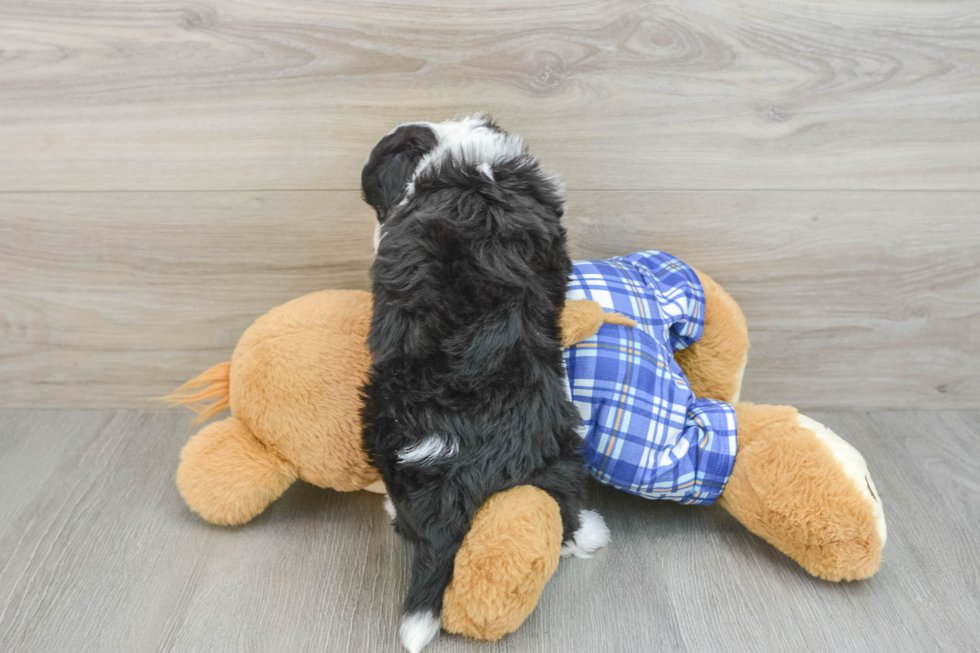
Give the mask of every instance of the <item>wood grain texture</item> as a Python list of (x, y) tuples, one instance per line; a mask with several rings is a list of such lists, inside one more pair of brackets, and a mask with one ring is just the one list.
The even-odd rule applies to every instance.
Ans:
[[(365, 493), (339, 494), (299, 483), (257, 520), (238, 528), (210, 527), (186, 510), (172, 481), (179, 451), (191, 431), (186, 413), (0, 411), (0, 650), (33, 653), (88, 651), (198, 651), (249, 653), (262, 651), (397, 652), (398, 605), (407, 587), (411, 547), (388, 527), (378, 496)], [(611, 545), (590, 560), (563, 560), (534, 613), (518, 631), (496, 643), (480, 643), (444, 634), (428, 649), (431, 653), (589, 651), (864, 651), (888, 653), (976, 650), (980, 645), (980, 564), (972, 553), (980, 533), (980, 489), (975, 482), (980, 413), (881, 411), (813, 414), (864, 452), (884, 503), (889, 533), (882, 570), (869, 581), (835, 584), (816, 580), (716, 507), (695, 508), (643, 499), (592, 484), (591, 503), (604, 515), (614, 536)]]
[[(980, 206), (975, 193), (923, 192), (570, 192), (566, 217), (573, 256), (595, 259), (653, 247), (671, 252), (713, 276), (740, 302), (747, 316), (753, 345), (742, 396), (747, 400), (812, 407), (978, 407), (980, 403)], [(264, 311), (304, 293), (331, 287), (367, 289), (373, 218), (355, 192), (229, 192), (221, 193), (0, 193), (0, 407), (43, 406), (84, 408), (143, 407), (209, 366), (227, 359), (243, 330)]]
[(242, 331), (260, 315), (289, 299), (327, 287), (368, 288), (373, 215), (355, 192), (338, 193), (236, 193), (0, 194), (0, 370), (0, 406), (50, 405), (82, 408), (144, 406), (196, 373), (228, 358)]
[(566, 218), (574, 257), (604, 257), (650, 248), (666, 250), (713, 277), (739, 302), (747, 318), (751, 347), (741, 399), (803, 407), (978, 408), (980, 401), (980, 196), (973, 193), (717, 192), (623, 193), (572, 193)]
[(608, 0), (598, 2), (497, 0), (468, 5), (451, 0), (265, 1), (202, 0), (192, 3), (115, 0), (5, 0), (0, 9), (0, 190), (166, 190), (355, 189), (360, 164), (378, 137), (403, 120), (444, 119), (462, 111), (490, 110), (509, 128), (525, 135), (543, 161), (563, 174), (571, 189), (980, 189), (980, 5), (969, 0), (951, 2), (871, 0), (861, 2), (753, 0), (748, 3)]

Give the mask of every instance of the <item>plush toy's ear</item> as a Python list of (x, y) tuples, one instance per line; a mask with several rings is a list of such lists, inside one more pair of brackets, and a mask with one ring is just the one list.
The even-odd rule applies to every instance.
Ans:
[(362, 188), (364, 200), (375, 209), (379, 223), (384, 222), (390, 209), (401, 201), (406, 191), (408, 183), (417, 165), (423, 156), (437, 145), (438, 139), (433, 129), (425, 124), (414, 124), (410, 123), (401, 126), (383, 138), (373, 149), (362, 171)]

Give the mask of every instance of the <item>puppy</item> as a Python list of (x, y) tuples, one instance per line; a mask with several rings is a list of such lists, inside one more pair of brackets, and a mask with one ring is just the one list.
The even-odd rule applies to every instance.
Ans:
[(580, 417), (567, 397), (558, 323), (571, 266), (566, 248), (560, 180), (543, 172), (519, 138), (480, 116), (442, 123), (407, 123), (395, 129), (375, 146), (362, 172), (363, 197), (377, 212), (376, 258), (372, 267), (374, 311), (368, 340), (374, 361), (363, 394), (364, 446), (382, 475), (395, 510), (395, 529), (414, 543), (414, 560), (400, 633), (405, 648), (416, 653), (438, 634), (443, 594), (452, 577), (454, 559), (477, 509), (493, 494), (526, 483), (548, 492), (560, 506), (566, 553), (585, 557), (609, 539), (600, 515), (583, 509), (587, 476), (578, 452)]

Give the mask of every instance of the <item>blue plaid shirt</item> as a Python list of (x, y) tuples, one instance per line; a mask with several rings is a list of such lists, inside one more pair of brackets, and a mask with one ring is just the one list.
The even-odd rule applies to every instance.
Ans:
[(705, 303), (703, 289), (693, 269), (662, 251), (646, 251), (612, 259), (574, 262), (567, 298), (596, 300), (606, 311), (616, 311), (637, 320), (637, 328), (604, 324), (596, 335), (566, 350), (565, 359), (571, 395), (583, 418), (584, 453), (588, 469), (598, 481), (647, 498), (669, 499), (688, 504), (712, 504), (728, 482), (736, 454), (736, 415), (731, 405), (715, 400), (696, 398), (672, 353), (698, 341), (703, 331)]

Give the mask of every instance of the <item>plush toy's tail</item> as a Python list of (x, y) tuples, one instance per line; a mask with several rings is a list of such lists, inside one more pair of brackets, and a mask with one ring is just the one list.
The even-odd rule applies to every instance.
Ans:
[[(218, 364), (180, 386), (177, 390), (159, 399), (169, 402), (174, 405), (184, 405), (198, 414), (194, 421), (195, 424), (208, 420), (229, 407), (231, 360)], [(202, 403), (211, 399), (217, 399), (212, 403)]]

